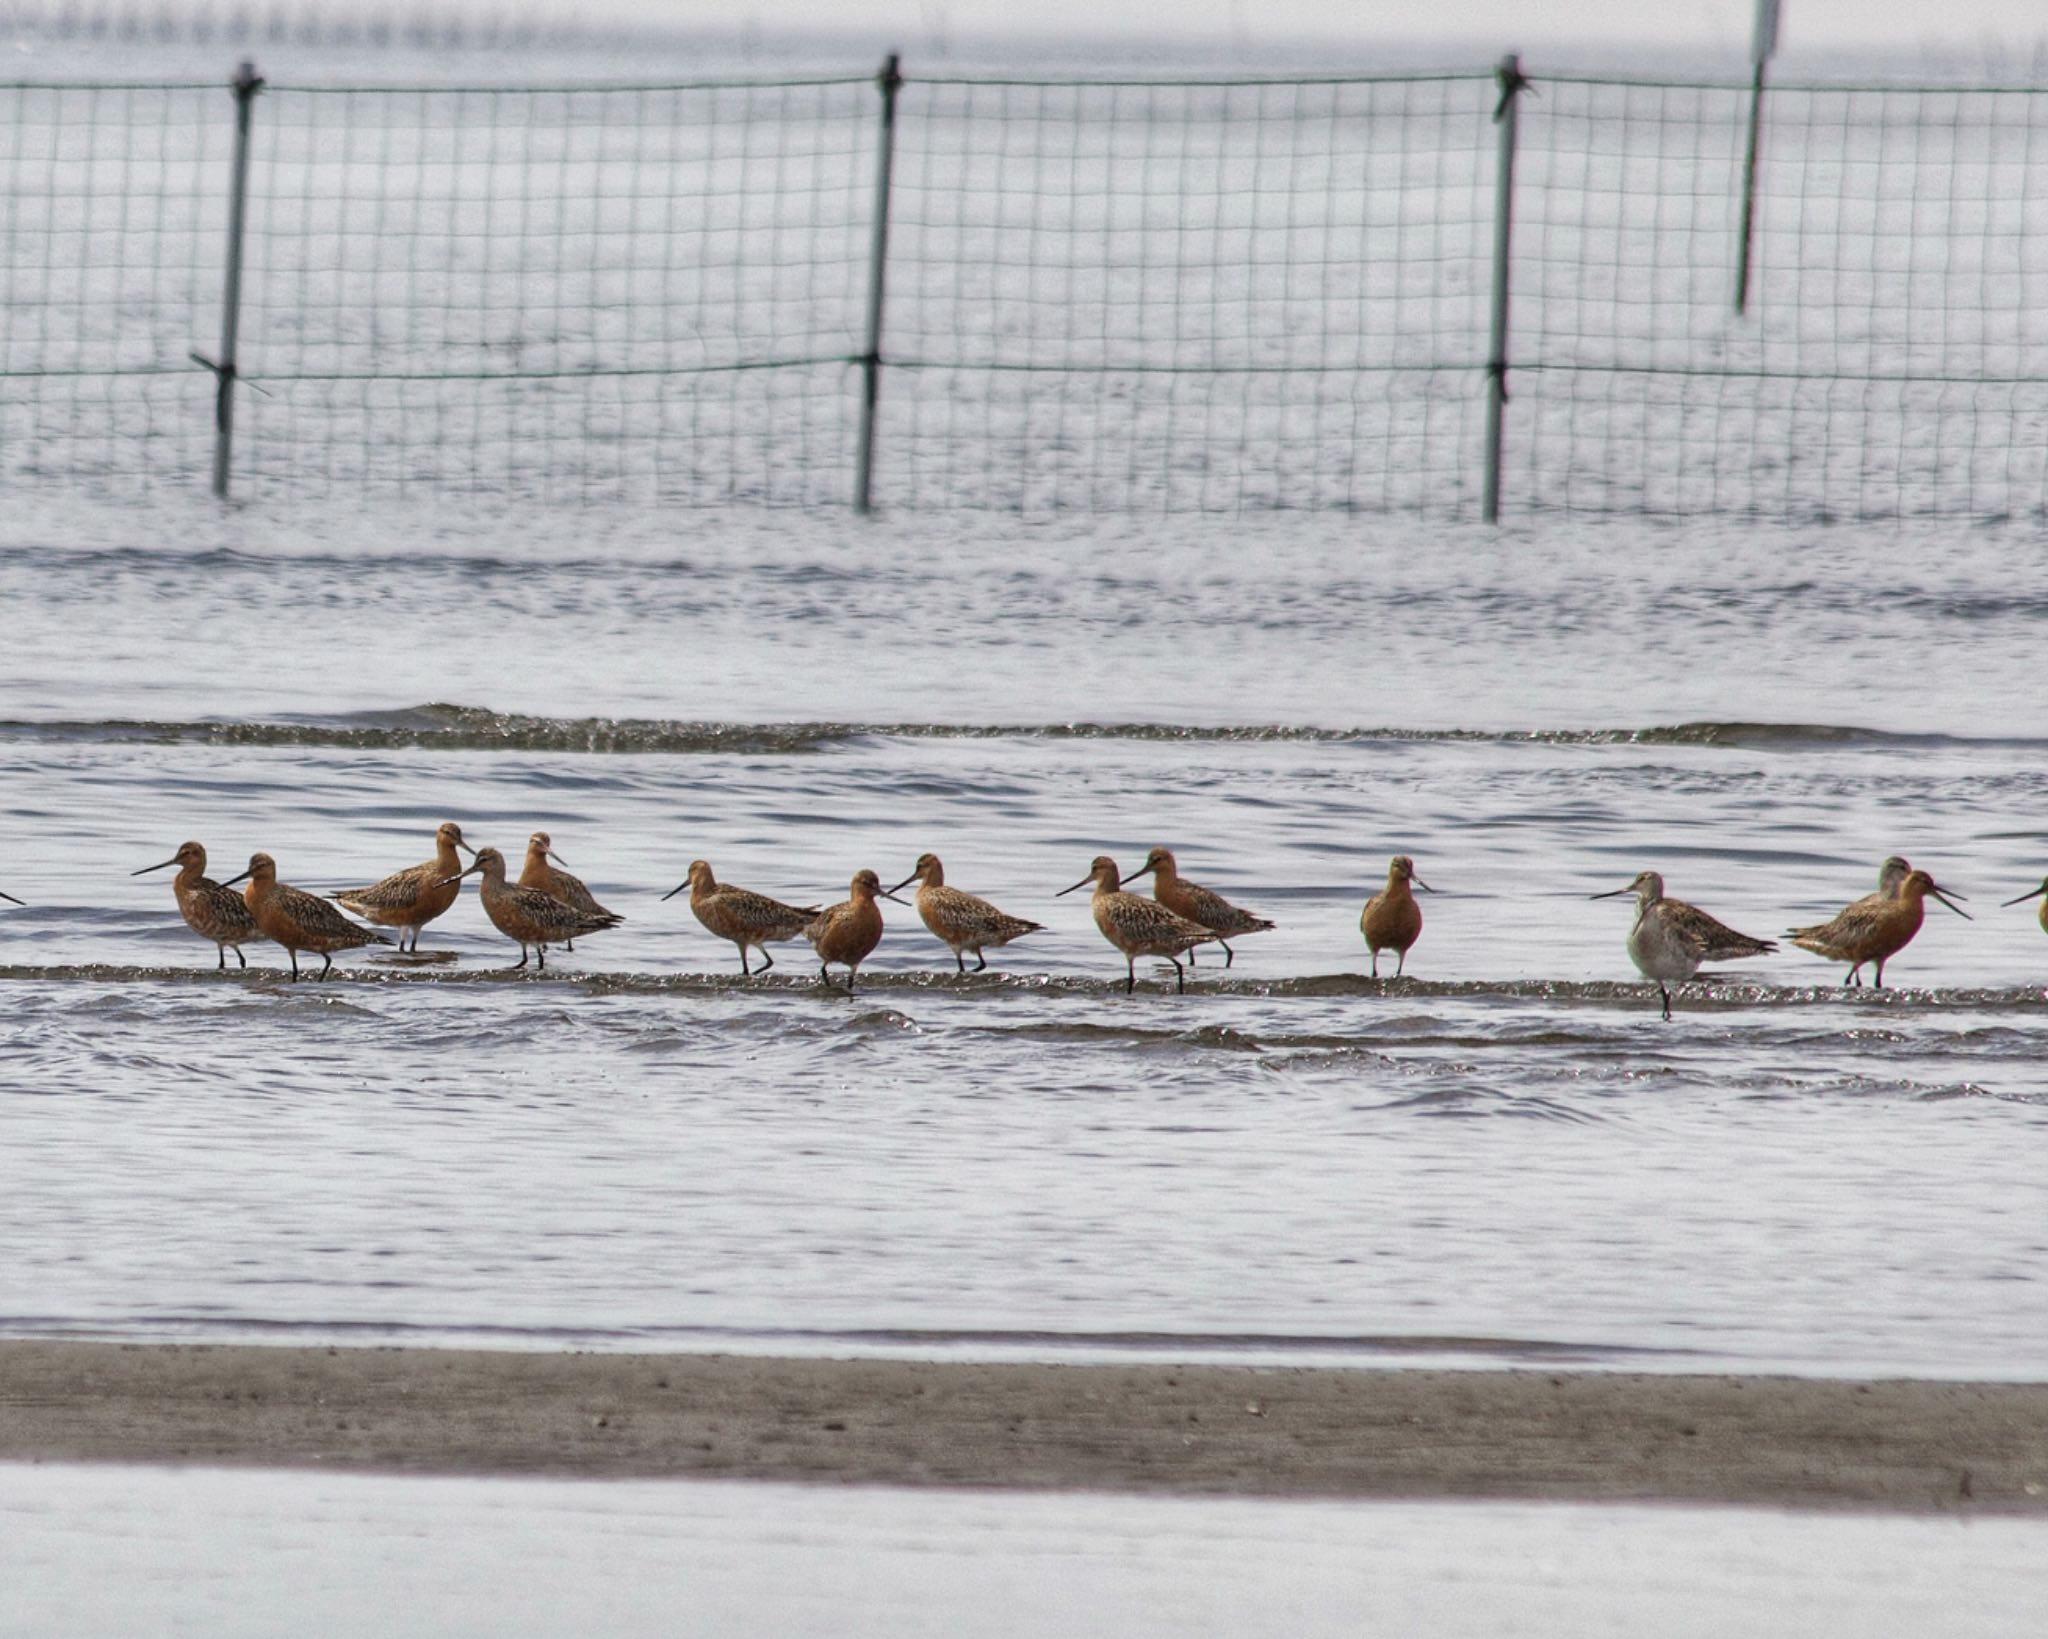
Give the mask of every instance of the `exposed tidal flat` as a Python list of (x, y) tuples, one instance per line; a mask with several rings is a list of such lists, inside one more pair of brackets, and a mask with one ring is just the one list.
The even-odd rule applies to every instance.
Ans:
[[(464, 520), (421, 510), (318, 520), (165, 506), (20, 516), (0, 560), (12, 639), (0, 659), (0, 768), (8, 798), (0, 932), (2, 1330), (21, 1336), (829, 1352), (862, 1338), (939, 1356), (1378, 1363), (1428, 1339), (1432, 1359), (1991, 1381), (2048, 1372), (2042, 1025), (2048, 944), (2026, 908), (1996, 909), (2046, 869), (2033, 540), (2023, 532), (1548, 525), (1496, 535), (1324, 518), (1092, 523), (693, 515)], [(260, 848), (300, 887), (341, 889), (424, 858), (445, 819), (508, 853), (539, 828), (624, 923), (523, 976), (469, 897), (425, 932), (420, 960), (351, 952), (328, 983), (291, 986), (271, 948), (222, 980), (147, 866), (191, 835), (227, 877)], [(899, 908), (853, 999), (821, 988), (800, 944), (755, 980), (666, 893), (701, 856), (726, 879), (803, 904), (839, 898), (857, 868), (895, 882), (930, 848), (954, 883), (1046, 925), (969, 977)], [(1646, 868), (1738, 930), (1774, 938), (1865, 893), (1895, 851), (1967, 895), (1974, 923), (1937, 909), (1877, 992), (1842, 993), (1839, 968), (1789, 949), (1680, 990), (1669, 1026), (1623, 954), (1630, 907), (1589, 901)], [(1278, 924), (1176, 994), (1142, 969), (1137, 995), (1066, 887), (1103, 851), (1132, 868), (1163, 843), (1187, 873)], [(1369, 982), (1356, 917), (1397, 852), (1437, 889), (1403, 983)]]

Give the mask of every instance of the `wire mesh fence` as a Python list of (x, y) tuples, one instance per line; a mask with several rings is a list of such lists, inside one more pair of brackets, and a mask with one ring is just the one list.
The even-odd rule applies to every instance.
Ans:
[[(244, 233), (231, 233), (236, 100), (225, 86), (0, 86), (0, 468), (13, 480), (118, 492), (207, 484), (216, 446), (214, 364), (229, 364), (235, 494), (291, 498), (419, 489), (541, 499), (848, 505), (871, 477), (876, 505), (1107, 512), (1303, 508), (1477, 516), (1488, 487), (1490, 386), (1505, 386), (1495, 479), (1504, 513), (1737, 514), (1768, 517), (2044, 516), (2048, 493), (2048, 92), (1829, 86), (1772, 88), (1765, 110), (1747, 310), (1735, 311), (1750, 87), (1482, 74), (1218, 82), (840, 78), (552, 88), (263, 87), (251, 106)], [(237, 357), (217, 360), (229, 263), (240, 268)]]

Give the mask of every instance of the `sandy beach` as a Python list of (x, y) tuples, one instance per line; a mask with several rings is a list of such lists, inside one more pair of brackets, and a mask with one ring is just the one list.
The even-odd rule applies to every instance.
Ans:
[(1629, 1500), (1946, 1513), (2048, 1514), (2048, 1385), (1509, 1370), (1473, 1371), (942, 1363), (883, 1360), (12, 1341), (0, 1344), (0, 1460), (237, 1464), (432, 1474), (769, 1479), (821, 1483), (1303, 1497)]

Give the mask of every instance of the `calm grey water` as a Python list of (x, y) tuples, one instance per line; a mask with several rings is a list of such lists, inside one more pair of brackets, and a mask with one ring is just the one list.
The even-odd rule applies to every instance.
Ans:
[[(645, 1346), (1448, 1356), (2029, 1376), (2048, 1370), (2047, 938), (2013, 897), (2045, 871), (2039, 540), (2018, 530), (1875, 532), (1554, 525), (1493, 533), (1331, 518), (1090, 523), (570, 511), (484, 518), (418, 508), (315, 517), (163, 506), (16, 508), (0, 529), (0, 843), (0, 1001), (0, 1330), (142, 1337), (396, 1337)], [(436, 962), (350, 953), (330, 984), (290, 984), (272, 947), (226, 978), (176, 916), (167, 878), (127, 876), (196, 836), (225, 878), (261, 847), (301, 886), (336, 889), (425, 858), (441, 819), (512, 852), (539, 826), (626, 924), (525, 975), (468, 896), (422, 942)], [(1048, 925), (965, 981), (905, 908), (851, 998), (819, 987), (799, 945), (756, 981), (665, 892), (700, 855), (731, 880), (800, 901), (837, 897), (858, 867), (897, 881), (931, 848), (956, 883)], [(1882, 994), (1842, 994), (1839, 969), (1792, 949), (1685, 989), (1667, 1026), (1626, 961), (1627, 902), (1589, 902), (1646, 866), (1735, 927), (1769, 937), (1864, 893), (1895, 850), (1970, 897), (1971, 923), (1935, 907)], [(1176, 847), (1184, 870), (1279, 922), (1181, 995), (1149, 973), (1134, 997), (1070, 885), (1103, 850), (1134, 866), (1154, 842)], [(1355, 919), (1398, 851), (1437, 889), (1405, 984), (1371, 983)]]

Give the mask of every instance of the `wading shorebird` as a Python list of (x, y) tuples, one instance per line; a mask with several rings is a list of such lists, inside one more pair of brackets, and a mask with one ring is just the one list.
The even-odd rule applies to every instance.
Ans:
[(959, 972), (966, 973), (963, 952), (971, 949), (977, 954), (977, 972), (987, 969), (983, 947), (1000, 947), (1024, 935), (1040, 930), (1043, 925), (1006, 914), (988, 901), (945, 884), (943, 867), (937, 855), (928, 851), (920, 856), (912, 873), (889, 891), (893, 894), (913, 881), (922, 883), (915, 897), (915, 907), (928, 930), (953, 951)]
[(1643, 870), (1627, 887), (1591, 896), (1594, 900), (1633, 894), (1638, 898), (1636, 917), (1627, 940), (1627, 948), (1635, 967), (1658, 986), (1666, 1021), (1672, 1016), (1668, 983), (1689, 979), (1703, 964), (1767, 954), (1776, 950), (1776, 943), (1740, 934), (1688, 903), (1664, 897), (1664, 881), (1657, 872)]
[(388, 876), (368, 887), (331, 894), (333, 900), (371, 922), (401, 929), (398, 951), (417, 951), (419, 933), (425, 924), (445, 913), (462, 891), (456, 879), (464, 866), (457, 850), (476, 852), (464, 841), (459, 825), (447, 821), (436, 829), (436, 858)]
[(846, 995), (854, 995), (854, 974), (883, 939), (883, 915), (874, 901), (890, 898), (901, 906), (902, 901), (883, 889), (883, 879), (870, 871), (856, 871), (847, 891), (852, 896), (820, 911), (802, 931), (817, 953), (817, 979), (828, 986), (831, 981), (831, 962), (846, 968)]
[[(739, 948), (743, 974), (766, 971), (774, 965), (766, 943), (798, 939), (820, 914), (820, 906), (794, 907), (747, 889), (718, 883), (709, 864), (701, 859), (691, 862), (685, 881), (663, 896), (664, 902), (688, 888), (691, 910), (703, 926), (717, 937), (734, 942)], [(747, 952), (750, 946), (762, 954), (763, 962), (759, 969), (749, 968)]]
[[(1276, 924), (1239, 908), (1209, 889), (1179, 877), (1174, 853), (1163, 847), (1153, 847), (1142, 865), (1123, 880), (1128, 882), (1149, 873), (1154, 875), (1154, 899), (1180, 918), (1210, 930), (1226, 952), (1226, 968), (1234, 963), (1234, 952), (1227, 939), (1273, 929)], [(1191, 948), (1187, 954), (1191, 966), (1195, 959)]]
[[(522, 870), (516, 885), (547, 894), (574, 909), (592, 915), (613, 917), (615, 923), (624, 919), (599, 904), (581, 880), (548, 862), (564, 863), (553, 850), (549, 833), (537, 831), (530, 836)], [(567, 948), (573, 950), (573, 940), (565, 942)]]
[(1379, 952), (1390, 947), (1397, 952), (1397, 978), (1403, 976), (1406, 951), (1416, 943), (1423, 926), (1423, 916), (1410, 886), (1434, 892), (1416, 876), (1412, 857), (1395, 855), (1390, 862), (1385, 889), (1368, 899), (1360, 917), (1360, 928), (1372, 956), (1372, 976), (1376, 978)]
[(1178, 958), (1199, 944), (1220, 939), (1216, 931), (1179, 915), (1160, 902), (1121, 890), (1116, 863), (1109, 856), (1096, 856), (1087, 876), (1055, 897), (1059, 897), (1093, 884), (1091, 911), (1100, 933), (1127, 958), (1127, 995), (1135, 990), (1135, 958), (1140, 955), (1163, 957), (1173, 965), (1177, 978), (1177, 991), (1185, 993), (1185, 971)]
[(1893, 896), (1869, 895), (1847, 907), (1827, 923), (1789, 931), (1788, 937), (1801, 948), (1834, 961), (1849, 961), (1852, 965), (1844, 986), (1858, 983), (1857, 974), (1864, 963), (1875, 963), (1874, 988), (1882, 988), (1884, 963), (1909, 944), (1923, 925), (1925, 896), (1931, 894), (1964, 919), (1973, 919), (1954, 902), (1950, 891), (1940, 887), (1925, 870), (1912, 870), (1900, 882)]
[(260, 934), (287, 949), (294, 981), (300, 977), (296, 956), (301, 951), (323, 955), (322, 979), (331, 973), (333, 953), (373, 944), (390, 945), (391, 939), (349, 921), (327, 900), (277, 881), (276, 864), (271, 856), (260, 852), (252, 856), (248, 869), (222, 886), (248, 879), (245, 900)]
[(544, 970), (546, 945), (567, 944), (571, 938), (615, 927), (622, 918), (607, 911), (592, 912), (574, 907), (541, 890), (506, 881), (506, 863), (500, 851), (488, 847), (478, 851), (472, 864), (446, 881), (458, 881), (469, 874), (481, 873), (479, 895), (490, 921), (505, 935), (519, 943), (521, 954), (511, 971), (527, 967), (529, 946), (533, 946), (537, 967)]
[(829, 966), (835, 963), (848, 967), (847, 993), (852, 995), (858, 966), (876, 947), (883, 933), (883, 920), (875, 901), (879, 896), (903, 904), (892, 892), (882, 890), (877, 873), (863, 868), (850, 881), (850, 898), (823, 911), (804, 928), (804, 936), (813, 944), (821, 963), (821, 983), (829, 984)]
[(184, 921), (195, 933), (217, 945), (217, 970), (224, 970), (226, 949), (235, 948), (240, 967), (248, 966), (241, 945), (261, 937), (254, 916), (242, 895), (206, 876), (207, 853), (197, 841), (182, 842), (172, 858), (130, 874), (137, 876), (177, 865), (180, 873), (172, 880), (175, 899)]
[(2023, 903), (2027, 900), (2040, 897), (2044, 900), (2039, 910), (2038, 921), (2044, 932), (2048, 934), (2048, 877), (2044, 877), (2042, 886), (2005, 903), (2001, 908), (2005, 908)]
[[(1904, 856), (1888, 856), (1880, 866), (1877, 892), (1854, 902), (1829, 923), (1806, 929), (1788, 930), (1788, 937), (1799, 943), (1802, 935), (1819, 936), (1848, 919), (1853, 924), (1873, 915), (1882, 915), (1886, 903), (1897, 899), (1900, 886), (1913, 869)], [(1860, 969), (1864, 963), (1856, 962), (1843, 982), (1845, 986), (1861, 986)]]

